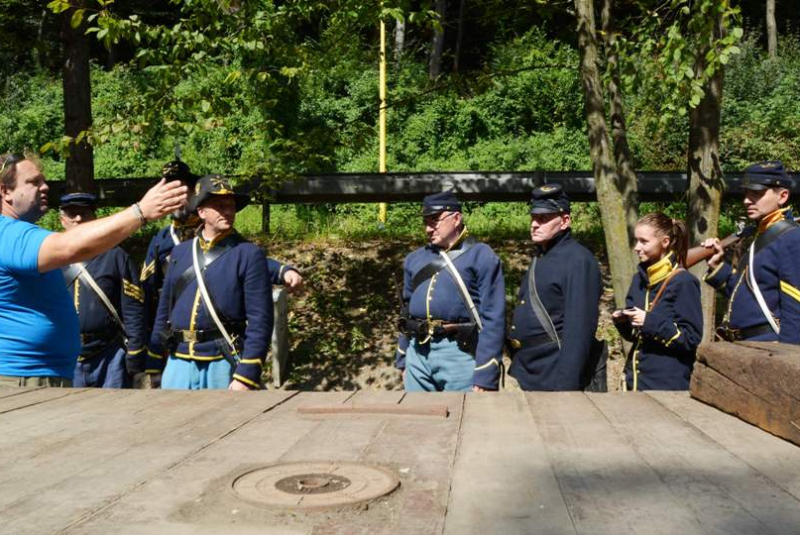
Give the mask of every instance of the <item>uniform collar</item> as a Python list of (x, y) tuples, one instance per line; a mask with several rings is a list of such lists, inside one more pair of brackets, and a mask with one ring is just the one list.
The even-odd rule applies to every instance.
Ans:
[(772, 225), (784, 219), (789, 215), (791, 215), (791, 207), (786, 207), (777, 210), (767, 215), (759, 222), (758, 227), (758, 233), (762, 233), (768, 229)]
[(209, 241), (204, 238), (202, 232), (202, 226), (197, 232), (198, 241), (203, 251), (208, 251), (232, 234), (233, 230), (232, 229), (224, 232), (220, 234), (213, 239)]
[(675, 258), (675, 254), (671, 251), (668, 255), (651, 265), (645, 268), (648, 282), (648, 287), (651, 287), (666, 279), (669, 274), (678, 268)]

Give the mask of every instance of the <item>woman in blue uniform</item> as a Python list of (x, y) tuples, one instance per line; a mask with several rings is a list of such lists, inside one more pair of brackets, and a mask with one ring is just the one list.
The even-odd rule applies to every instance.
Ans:
[(635, 230), (636, 243), (635, 250), (641, 261), (626, 297), (626, 309), (614, 311), (612, 318), (620, 334), (634, 345), (625, 365), (625, 385), (628, 390), (688, 390), (696, 349), (702, 339), (703, 325), (699, 281), (684, 268), (688, 246), (688, 239), (684, 223), (670, 218), (661, 212), (655, 212), (640, 218)]

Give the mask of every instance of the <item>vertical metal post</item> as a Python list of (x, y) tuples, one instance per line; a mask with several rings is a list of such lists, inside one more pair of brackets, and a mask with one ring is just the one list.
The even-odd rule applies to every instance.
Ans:
[[(379, 173), (386, 173), (386, 53), (385, 22), (381, 19), (380, 26), (380, 51), (379, 74), (379, 95), (380, 99), (379, 116)], [(385, 224), (387, 216), (387, 203), (383, 202), (379, 204), (379, 222), (381, 225)]]

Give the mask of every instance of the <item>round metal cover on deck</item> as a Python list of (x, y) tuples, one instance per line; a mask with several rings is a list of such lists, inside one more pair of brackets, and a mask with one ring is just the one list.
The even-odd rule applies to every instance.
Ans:
[(242, 498), (253, 503), (270, 506), (303, 509), (332, 508), (359, 504), (388, 494), (397, 488), (401, 482), (394, 472), (380, 467), (356, 463), (338, 462), (294, 462), (274, 465), (249, 471), (237, 477), (232, 484), (233, 490)]

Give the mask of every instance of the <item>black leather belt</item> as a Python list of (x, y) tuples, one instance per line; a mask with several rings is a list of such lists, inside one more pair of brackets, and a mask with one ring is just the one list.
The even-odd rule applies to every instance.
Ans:
[(81, 345), (87, 345), (99, 341), (106, 343), (110, 342), (121, 335), (119, 332), (114, 330), (108, 330), (106, 331), (100, 331), (88, 333), (81, 333), (80, 335)]
[(414, 318), (401, 318), (399, 326), (400, 331), (409, 336), (413, 336), (419, 339), (423, 339), (429, 336), (438, 337), (457, 335), (460, 329), (473, 328), (474, 324), (470, 322), (463, 323), (449, 322), (445, 322), (441, 320), (426, 320)]
[(728, 327), (719, 327), (716, 332), (721, 339), (732, 342), (735, 341), (741, 341), (750, 339), (767, 334), (774, 334), (772, 327), (767, 323), (739, 329)]
[[(201, 343), (218, 339), (223, 338), (223, 334), (220, 330), (216, 329), (196, 330), (177, 330), (173, 331), (172, 336), (176, 342), (193, 343)], [(233, 324), (224, 324), (226, 329), (231, 336), (241, 335), (241, 333), (244, 329), (245, 324), (242, 322)]]

